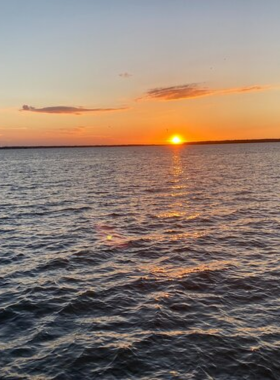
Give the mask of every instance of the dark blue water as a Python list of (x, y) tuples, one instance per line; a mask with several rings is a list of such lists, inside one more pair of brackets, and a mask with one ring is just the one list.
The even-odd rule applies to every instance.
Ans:
[(0, 151), (0, 234), (0, 379), (50, 380), (85, 379), (195, 379), (199, 380), (280, 379), (280, 143), (267, 144), (221, 145), (204, 146), (5, 150)]

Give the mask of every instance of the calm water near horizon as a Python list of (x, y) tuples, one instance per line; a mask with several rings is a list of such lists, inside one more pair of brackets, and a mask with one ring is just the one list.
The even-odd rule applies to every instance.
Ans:
[(29, 380), (142, 379), (239, 380), (280, 379), (280, 143), (195, 146), (137, 147), (0, 150), (0, 380), (25, 379)]

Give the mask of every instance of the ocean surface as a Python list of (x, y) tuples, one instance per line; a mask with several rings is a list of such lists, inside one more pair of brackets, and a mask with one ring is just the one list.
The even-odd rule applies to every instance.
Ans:
[(136, 147), (0, 150), (0, 380), (47, 380), (128, 379), (253, 380), (280, 379), (280, 143), (195, 146)]

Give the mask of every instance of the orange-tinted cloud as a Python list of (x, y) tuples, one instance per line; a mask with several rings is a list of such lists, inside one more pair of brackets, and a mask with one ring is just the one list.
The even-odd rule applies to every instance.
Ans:
[(116, 111), (124, 110), (128, 109), (124, 107), (114, 108), (89, 108), (77, 107), (59, 106), (55, 106), (40, 108), (36, 108), (31, 106), (25, 105), (24, 104), (21, 110), (22, 111), (26, 111), (38, 113), (59, 114), (66, 114), (81, 115), (82, 113), (93, 112), (91, 113), (105, 112), (109, 112)]
[(65, 134), (70, 134), (68, 135), (77, 134), (81, 134), (87, 131), (87, 128), (82, 126), (77, 126), (79, 127), (60, 128), (59, 131), (60, 133)]
[(238, 88), (235, 88), (227, 89), (219, 91), (220, 94), (224, 94), (239, 93), (251, 92), (262, 91), (268, 90), (272, 88), (271, 86), (267, 85), (265, 86), (256, 85), (252, 86)]
[(185, 99), (199, 97), (209, 95), (212, 91), (208, 89), (204, 88), (200, 88), (198, 84), (189, 84), (185, 85), (181, 85), (168, 87), (155, 88), (148, 91), (144, 95), (140, 100), (144, 99), (167, 100), (172, 100)]
[(247, 92), (262, 91), (267, 90), (271, 88), (270, 86), (256, 86), (258, 85), (247, 87), (233, 88), (218, 90), (202, 87), (198, 84), (194, 83), (195, 84), (190, 84), (182, 85), (167, 87), (155, 88), (147, 91), (142, 97), (136, 100), (161, 100), (166, 101), (173, 100), (188, 99), (206, 96), (221, 95), (231, 94), (236, 93), (242, 93)]

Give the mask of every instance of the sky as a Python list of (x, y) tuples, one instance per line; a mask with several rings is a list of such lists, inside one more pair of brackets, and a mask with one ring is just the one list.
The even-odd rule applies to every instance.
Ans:
[(178, 134), (186, 141), (280, 138), (280, 51), (279, 47), (280, 27), (279, 19), (280, 9), (279, 0), (95, 0), (0, 0), (1, 9), (0, 16), (0, 146), (132, 144), (165, 144), (173, 134)]

